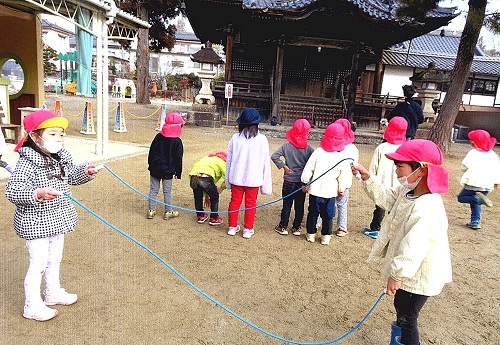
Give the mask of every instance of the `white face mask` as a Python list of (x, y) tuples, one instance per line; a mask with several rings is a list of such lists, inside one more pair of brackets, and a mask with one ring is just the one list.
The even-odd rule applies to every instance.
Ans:
[(61, 141), (45, 141), (41, 136), (37, 135), (42, 141), (43, 143), (42, 147), (41, 145), (40, 145), (35, 141), (36, 144), (41, 148), (47, 151), (52, 154), (58, 153), (63, 147), (63, 142)]
[(413, 183), (409, 183), (408, 180), (408, 178), (421, 168), (418, 168), (410, 174), (409, 175), (398, 178), (399, 183), (404, 187), (409, 188), (407, 189), (412, 190), (416, 188), (422, 177), (420, 177), (415, 181)]
[(63, 142), (55, 141), (57, 142), (51, 141), (44, 141), (44, 145), (43, 147), (49, 152), (53, 154), (58, 153), (63, 147)]

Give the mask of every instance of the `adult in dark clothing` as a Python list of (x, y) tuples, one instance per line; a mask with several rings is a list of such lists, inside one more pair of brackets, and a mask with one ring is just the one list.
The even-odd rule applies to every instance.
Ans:
[(421, 105), (412, 98), (416, 91), (415, 87), (411, 85), (403, 85), (403, 90), (405, 101), (397, 104), (387, 117), (387, 120), (390, 121), (394, 117), (399, 116), (404, 118), (408, 122), (408, 127), (406, 132), (406, 136), (407, 140), (414, 139), (418, 125), (424, 122), (423, 111)]

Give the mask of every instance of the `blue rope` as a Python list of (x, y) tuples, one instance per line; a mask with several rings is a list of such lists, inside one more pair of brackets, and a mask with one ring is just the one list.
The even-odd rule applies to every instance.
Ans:
[(353, 328), (343, 335), (335, 339), (322, 342), (299, 342), (284, 338), (263, 329), (234, 312), (200, 289), (169, 264), (156, 253), (145, 245), (133, 237), (118, 228), (96, 213), (67, 193), (63, 193), (63, 194), (89, 213), (110, 227), (121, 235), (130, 240), (149, 253), (189, 286), (213, 303), (218, 306), (231, 315), (249, 326), (266, 335), (273, 338), (290, 344), (305, 345), (324, 345), (336, 343), (340, 341), (348, 336), (361, 326), (376, 307), (384, 296), (385, 292), (382, 292), (370, 309), (364, 316)]
[[(280, 198), (258, 205), (254, 207), (238, 209), (239, 210), (225, 211), (219, 211), (216, 213), (223, 214), (237, 212), (254, 209), (261, 208), (278, 202), (302, 190), (302, 188), (307, 187), (322, 177), (337, 166), (344, 161), (349, 160), (355, 161), (353, 158), (344, 158), (338, 162), (322, 174), (315, 179), (306, 184), (302, 187)], [(102, 166), (109, 172), (117, 179), (127, 187), (136, 193), (150, 200), (152, 200), (159, 204), (188, 212), (196, 213), (197, 210), (174, 205), (165, 203), (159, 200), (154, 199), (143, 193), (139, 191), (125, 181), (110, 169), (106, 164)]]

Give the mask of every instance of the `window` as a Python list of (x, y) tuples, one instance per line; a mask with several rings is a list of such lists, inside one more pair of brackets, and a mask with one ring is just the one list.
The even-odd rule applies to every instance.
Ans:
[[(476, 78), (468, 78), (465, 85), (464, 90), (464, 94), (480, 95), (484, 95), (488, 96), (496, 94), (498, 84), (496, 80), (492, 80)], [(442, 91), (447, 92), (449, 87), (449, 83), (444, 83), (442, 86)]]
[(9, 87), (9, 95), (15, 98), (22, 94), (22, 92), (25, 87), (25, 75), (23, 66), (21, 64), (19, 59), (15, 58), (0, 58), (1, 73), (0, 77), (5, 78), (10, 80)]
[(182, 61), (172, 61), (172, 67), (184, 67), (184, 62)]

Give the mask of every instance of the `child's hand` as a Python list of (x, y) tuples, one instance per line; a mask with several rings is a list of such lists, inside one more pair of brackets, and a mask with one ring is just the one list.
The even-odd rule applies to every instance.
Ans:
[(293, 170), (289, 168), (289, 167), (285, 165), (283, 168), (284, 170), (284, 174), (289, 174), (293, 172)]
[(391, 296), (395, 294), (398, 289), (402, 286), (403, 282), (404, 281), (397, 281), (389, 277), (386, 289), (386, 293)]
[(338, 197), (342, 198), (343, 196), (344, 198), (344, 192), (340, 192), (339, 190), (338, 195)]
[(86, 174), (89, 175), (96, 175), (103, 167), (103, 165), (101, 164), (97, 165), (93, 164), (91, 164), (87, 167), (86, 172)]
[(223, 190), (223, 188), (221, 187), (217, 187), (217, 190), (218, 194), (221, 194)]
[(210, 207), (211, 203), (210, 202), (209, 196), (205, 196), (204, 201), (204, 206), (206, 207)]
[(308, 193), (308, 187), (303, 187), (302, 190), (303, 193)]
[(359, 163), (355, 165), (353, 164), (355, 163), (351, 163), (351, 170), (352, 174), (356, 176), (359, 174), (361, 179), (364, 181), (366, 181), (370, 176), (370, 174), (368, 170), (360, 164)]
[(36, 201), (52, 200), (56, 198), (58, 196), (62, 194), (61, 192), (51, 187), (47, 187), (43, 188), (39, 188), (35, 189), (34, 194)]

